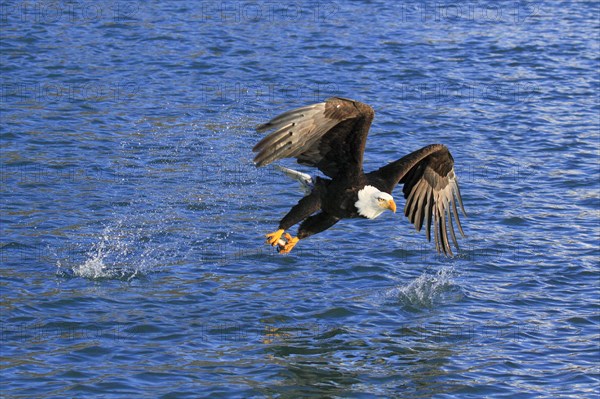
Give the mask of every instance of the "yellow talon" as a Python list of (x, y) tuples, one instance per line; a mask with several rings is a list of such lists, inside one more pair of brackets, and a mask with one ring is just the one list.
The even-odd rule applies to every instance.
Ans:
[(290, 252), (299, 241), (300, 240), (297, 236), (292, 238), (289, 234), (286, 234), (286, 238), (287, 242), (283, 246), (279, 244), (278, 250), (280, 254), (286, 254)]
[(283, 229), (280, 229), (270, 234), (266, 234), (267, 239), (267, 243), (273, 246), (276, 246), (282, 235), (283, 235), (284, 231)]

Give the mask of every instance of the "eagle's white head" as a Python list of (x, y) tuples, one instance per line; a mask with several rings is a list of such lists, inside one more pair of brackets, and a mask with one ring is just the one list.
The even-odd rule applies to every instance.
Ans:
[(355, 202), (355, 205), (358, 210), (359, 214), (367, 218), (372, 219), (377, 217), (386, 210), (391, 210), (392, 212), (396, 212), (396, 205), (391, 195), (381, 191), (373, 186), (367, 185), (358, 192), (358, 201)]

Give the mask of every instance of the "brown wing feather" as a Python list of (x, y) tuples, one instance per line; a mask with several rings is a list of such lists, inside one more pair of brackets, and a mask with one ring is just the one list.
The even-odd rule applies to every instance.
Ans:
[(455, 246), (459, 249), (454, 230), (453, 215), (460, 233), (464, 236), (456, 206), (457, 201), (466, 217), (455, 172), (453, 159), (447, 148), (442, 146), (442, 148), (424, 157), (401, 178), (400, 183), (404, 183), (403, 190), (406, 201), (404, 211), (410, 222), (414, 224), (417, 231), (421, 230), (424, 219), (428, 240), (431, 240), (431, 224), (434, 223), (434, 238), (437, 251), (453, 255), (449, 242), (449, 233)]
[(257, 154), (254, 160), (257, 166), (264, 166), (283, 158), (294, 157), (300, 163), (316, 167), (330, 177), (336, 177), (340, 172), (351, 173), (361, 172), (363, 155), (369, 128), (374, 116), (372, 108), (365, 104), (351, 100), (334, 97), (323, 103), (315, 104), (289, 111), (276, 117), (267, 123), (257, 127), (257, 131), (275, 130), (260, 141), (253, 149)]
[(405, 215), (418, 231), (425, 225), (428, 242), (431, 241), (431, 227), (433, 223), (434, 237), (437, 251), (452, 255), (452, 251), (449, 244), (448, 235), (449, 233), (454, 244), (458, 249), (452, 218), (453, 215), (460, 233), (464, 236), (456, 205), (457, 201), (466, 216), (454, 170), (454, 161), (446, 146), (439, 144), (434, 144), (422, 148), (409, 154), (398, 160), (387, 165), (372, 173), (373, 176), (382, 180), (387, 191), (391, 193), (396, 184), (403, 183), (403, 191), (406, 202), (404, 210)]

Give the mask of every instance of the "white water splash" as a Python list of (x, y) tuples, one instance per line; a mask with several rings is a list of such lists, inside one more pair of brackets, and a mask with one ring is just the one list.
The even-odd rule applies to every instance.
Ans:
[[(158, 270), (168, 261), (170, 252), (166, 245), (155, 241), (150, 235), (160, 233), (155, 231), (153, 232), (151, 227), (144, 225), (132, 228), (119, 221), (115, 226), (109, 226), (104, 229), (97, 242), (93, 243), (90, 249), (85, 253), (84, 260), (69, 266), (70, 272), (66, 274), (92, 279), (124, 279), (129, 280)], [(59, 260), (57, 264), (60, 273), (64, 267)]]
[(455, 283), (453, 279), (454, 272), (453, 268), (444, 268), (433, 274), (425, 272), (409, 283), (405, 285), (391, 289), (385, 296), (388, 298), (398, 299), (404, 305), (419, 309), (424, 308), (431, 308), (438, 304), (458, 301), (465, 296), (460, 286)]
[(129, 244), (122, 234), (119, 233), (121, 225), (119, 223), (116, 228), (106, 227), (103, 231), (97, 242), (93, 244), (91, 249), (86, 252), (86, 258), (83, 263), (72, 266), (72, 272), (76, 276), (93, 279), (114, 278), (131, 278), (139, 272), (135, 269), (123, 264), (119, 264), (121, 259), (126, 257), (129, 251)]

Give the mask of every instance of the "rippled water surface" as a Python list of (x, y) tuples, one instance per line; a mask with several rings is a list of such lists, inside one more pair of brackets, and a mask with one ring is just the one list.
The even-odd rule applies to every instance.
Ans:
[[(120, 398), (124, 397), (423, 398), (594, 398), (599, 394), (599, 75), (599, 2), (407, 2), (373, 1), (335, 2), (25, 2), (8, 0), (0, 5), (1, 160), (1, 398)], [(366, 150), (366, 169), (372, 169), (430, 143), (442, 142), (451, 148), (468, 216), (464, 221), (466, 236), (456, 257), (444, 258), (400, 214), (387, 213), (375, 221), (347, 220), (301, 243), (286, 257), (264, 245), (264, 236), (302, 195), (295, 183), (271, 168), (255, 169), (250, 148), (262, 137), (253, 127), (280, 112), (337, 95), (362, 100), (377, 110)]]

